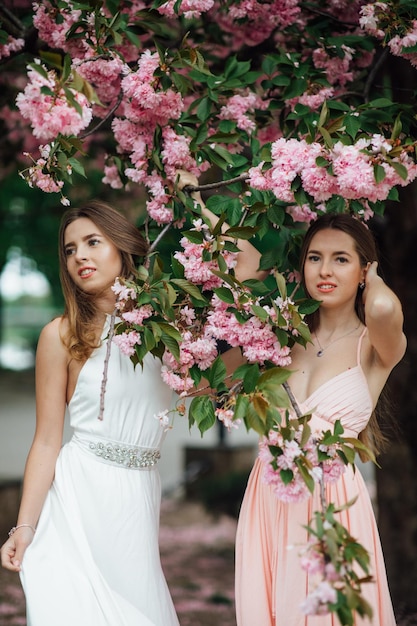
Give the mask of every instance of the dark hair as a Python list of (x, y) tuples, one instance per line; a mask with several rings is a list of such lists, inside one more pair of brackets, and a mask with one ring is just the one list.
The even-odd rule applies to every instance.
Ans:
[[(304, 268), (307, 254), (314, 236), (319, 232), (326, 229), (332, 229), (341, 231), (352, 237), (362, 267), (366, 266), (368, 262), (378, 261), (378, 257), (375, 240), (371, 232), (365, 224), (358, 219), (347, 214), (324, 214), (312, 222), (306, 233), (301, 247), (300, 256), (300, 270), (302, 279), (302, 283), (307, 295), (309, 295), (305, 285), (304, 274)], [(364, 304), (363, 306), (362, 292), (358, 285), (358, 290), (355, 302), (355, 308), (358, 318), (365, 324)], [(319, 316), (319, 310), (311, 315), (306, 320), (311, 331), (317, 330)]]
[[(313, 238), (318, 232), (327, 229), (332, 229), (341, 231), (352, 237), (362, 267), (366, 266), (368, 262), (372, 262), (378, 259), (376, 244), (373, 235), (367, 226), (357, 218), (347, 214), (329, 214), (318, 217), (310, 226), (305, 235), (300, 252), (300, 269), (304, 291), (309, 295), (305, 285), (304, 272), (305, 261)], [(388, 440), (381, 430), (378, 419), (387, 413), (387, 397), (383, 389), (378, 401), (377, 408), (372, 414), (367, 426), (359, 435), (360, 440), (377, 455), (384, 449)], [(361, 289), (359, 285), (355, 301), (355, 311), (361, 322), (365, 324), (365, 313)], [(305, 318), (312, 333), (317, 329), (319, 323), (320, 309)], [(360, 458), (364, 461), (369, 460), (367, 453), (359, 453)]]
[(65, 252), (65, 233), (67, 228), (71, 223), (80, 218), (90, 219), (117, 248), (120, 253), (122, 264), (121, 276), (127, 278), (135, 275), (137, 262), (147, 254), (148, 246), (138, 229), (114, 208), (102, 201), (94, 200), (79, 208), (72, 208), (66, 211), (62, 216), (59, 234), (59, 256), (61, 284), (65, 301), (64, 317), (68, 319), (68, 330), (63, 338), (64, 343), (73, 358), (80, 360), (87, 358), (91, 352), (97, 345), (95, 319), (97, 312), (94, 298), (80, 289), (72, 280), (67, 270), (67, 258)]

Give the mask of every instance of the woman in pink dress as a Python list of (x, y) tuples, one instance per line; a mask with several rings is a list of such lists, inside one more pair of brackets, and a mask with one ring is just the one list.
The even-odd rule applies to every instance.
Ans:
[[(368, 445), (371, 440), (376, 453), (384, 441), (374, 416), (374, 410), (382, 390), (391, 371), (404, 355), (407, 342), (403, 333), (403, 315), (399, 300), (378, 275), (374, 240), (368, 228), (358, 220), (347, 215), (328, 214), (317, 219), (310, 227), (305, 237), (301, 254), (301, 269), (303, 282), (309, 296), (321, 302), (320, 308), (308, 319), (312, 340), (305, 348), (296, 343), (292, 350), (292, 371), (289, 384), (302, 413), (312, 412), (311, 430), (332, 430), (335, 421), (340, 420), (344, 428), (344, 436), (361, 438)], [(239, 518), (236, 553), (236, 605), (238, 626), (335, 626), (340, 624), (336, 613), (314, 616), (304, 614), (300, 606), (312, 590), (313, 580), (300, 566), (300, 551), (308, 539), (306, 526), (320, 506), (318, 488), (308, 499), (298, 503), (285, 503), (279, 500), (263, 479), (263, 463), (257, 458), (250, 477)], [(370, 570), (374, 581), (362, 585), (362, 593), (373, 609), (372, 621), (355, 614), (355, 625), (396, 626), (376, 522), (369, 495), (361, 474), (349, 465), (337, 482), (327, 486), (327, 501), (341, 506), (356, 497), (356, 502), (339, 515), (338, 519), (370, 554)]]

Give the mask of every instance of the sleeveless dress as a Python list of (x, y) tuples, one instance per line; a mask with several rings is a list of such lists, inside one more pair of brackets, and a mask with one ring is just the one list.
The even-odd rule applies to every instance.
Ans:
[[(280, 501), (263, 481), (263, 463), (257, 458), (251, 473), (241, 508), (237, 532), (236, 557), (236, 609), (238, 626), (341, 626), (336, 614), (306, 616), (301, 612), (300, 605), (311, 591), (309, 577), (301, 568), (299, 550), (307, 543), (307, 531), (303, 528), (320, 508), (318, 488), (305, 502), (287, 504)], [(348, 466), (337, 482), (327, 486), (327, 500), (341, 506), (357, 495), (357, 501), (337, 518), (370, 553), (370, 570), (375, 581), (362, 586), (363, 595), (373, 608), (372, 622), (355, 615), (355, 626), (396, 626), (389, 592), (383, 556), (375, 518), (367, 488), (359, 471)], [(365, 329), (359, 340), (357, 354), (357, 365), (332, 378), (321, 386), (299, 405), (303, 412), (314, 411), (310, 423), (312, 429), (331, 430), (336, 420), (340, 420), (345, 430), (344, 436), (355, 437), (365, 428), (372, 412), (372, 401), (366, 379), (360, 364), (360, 351)]]
[(28, 626), (180, 626), (178, 621), (161, 567), (158, 543), (161, 488), (156, 463), (165, 432), (154, 415), (171, 406), (172, 392), (161, 380), (159, 360), (147, 354), (143, 369), (139, 365), (134, 369), (130, 359), (112, 344), (105, 396), (104, 420), (99, 420), (100, 393), (109, 324), (109, 315), (103, 330), (101, 346), (94, 351), (81, 370), (73, 396), (68, 407), (70, 422), (74, 429), (73, 439), (62, 447), (56, 465), (55, 477), (44, 504), (34, 539), (24, 555), (21, 578), (26, 597)]

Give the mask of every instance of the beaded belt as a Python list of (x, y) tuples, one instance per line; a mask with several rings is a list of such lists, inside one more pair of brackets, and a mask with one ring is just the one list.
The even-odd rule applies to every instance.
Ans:
[(154, 466), (160, 458), (160, 450), (156, 448), (148, 448), (136, 446), (119, 442), (114, 442), (102, 439), (88, 440), (74, 435), (72, 440), (84, 449), (97, 456), (103, 462), (122, 467), (132, 469), (145, 469)]

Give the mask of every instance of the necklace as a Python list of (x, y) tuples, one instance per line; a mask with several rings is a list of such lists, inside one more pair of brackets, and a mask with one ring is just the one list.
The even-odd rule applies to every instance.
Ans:
[(320, 343), (320, 342), (316, 333), (314, 332), (315, 337), (319, 346), (319, 350), (317, 351), (316, 356), (319, 357), (323, 356), (324, 352), (333, 344), (338, 341), (346, 337), (354, 332), (359, 328), (360, 324), (360, 321), (357, 326), (349, 331), (343, 335), (330, 342), (328, 345), (323, 348)]

